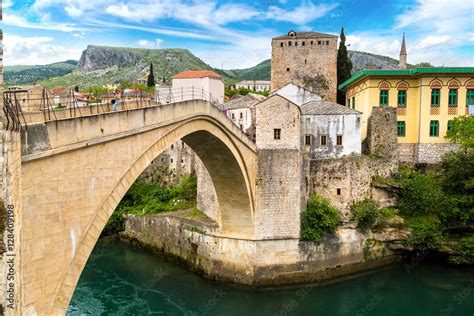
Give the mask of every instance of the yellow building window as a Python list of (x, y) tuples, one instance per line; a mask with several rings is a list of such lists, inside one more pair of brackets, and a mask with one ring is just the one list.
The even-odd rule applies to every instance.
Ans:
[(388, 106), (388, 102), (389, 92), (388, 90), (380, 90), (380, 105), (381, 107), (385, 107)]
[(440, 89), (432, 89), (431, 96), (431, 106), (439, 106), (440, 104)]
[(399, 90), (398, 93), (398, 107), (406, 107), (406, 103), (407, 95), (406, 90)]
[(439, 121), (437, 120), (433, 120), (431, 121), (430, 122), (430, 137), (438, 137), (439, 135)]
[(448, 105), (451, 106), (457, 106), (458, 92), (458, 90), (456, 89), (451, 89), (449, 90), (449, 94)]
[(466, 106), (473, 105), (474, 105), (474, 89), (468, 89), (467, 91)]

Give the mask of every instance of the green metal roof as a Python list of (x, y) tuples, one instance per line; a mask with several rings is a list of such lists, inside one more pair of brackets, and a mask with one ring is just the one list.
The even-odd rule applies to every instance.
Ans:
[(339, 85), (338, 89), (343, 89), (352, 83), (363, 77), (368, 76), (408, 76), (425, 73), (470, 73), (474, 74), (474, 67), (429, 67), (425, 68), (415, 68), (408, 70), (364, 70), (353, 76), (347, 80), (343, 83)]

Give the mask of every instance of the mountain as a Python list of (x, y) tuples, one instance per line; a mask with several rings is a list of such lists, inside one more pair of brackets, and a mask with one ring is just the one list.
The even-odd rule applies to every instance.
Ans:
[(69, 61), (55, 63), (47, 65), (23, 66), (5, 66), (3, 70), (4, 72), (4, 78), (5, 82), (9, 85), (21, 85), (35, 83), (35, 82), (55, 77), (62, 76), (71, 72), (76, 68), (78, 62), (74, 60), (67, 60)]
[[(77, 85), (82, 89), (117, 82), (122, 80), (134, 82), (141, 78), (146, 78), (150, 63), (154, 63), (155, 77), (157, 81), (163, 76), (168, 80), (173, 75), (184, 70), (210, 69), (220, 74), (226, 83), (231, 83), (241, 80), (270, 80), (271, 60), (266, 60), (251, 68), (224, 70), (217, 69), (210, 66), (186, 49), (146, 49), (96, 46), (90, 45), (83, 52), (79, 61), (69, 61), (42, 66), (21, 66), (5, 67), (4, 72), (6, 85), (39, 83), (47, 88), (58, 86), (71, 87)], [(374, 65), (379, 69), (398, 69), (398, 61), (390, 57), (355, 51), (349, 51), (349, 56), (353, 63), (353, 74)]]

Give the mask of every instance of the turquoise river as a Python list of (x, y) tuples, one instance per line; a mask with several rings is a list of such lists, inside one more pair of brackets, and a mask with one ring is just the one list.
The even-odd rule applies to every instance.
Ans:
[(425, 263), (408, 265), (403, 263), (393, 265), (361, 275), (336, 282), (288, 287), (257, 289), (214, 282), (203, 278), (144, 250), (137, 249), (117, 241), (105, 241), (101, 240), (95, 248), (81, 276), (68, 310), (68, 315), (383, 315), (459, 315), (474, 316), (474, 268), (456, 268)]

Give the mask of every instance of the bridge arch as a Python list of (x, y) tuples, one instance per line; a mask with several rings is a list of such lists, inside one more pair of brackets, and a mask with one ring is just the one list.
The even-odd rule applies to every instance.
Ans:
[[(57, 263), (54, 269), (39, 270), (39, 274), (51, 275), (53, 272), (58, 275), (54, 288), (42, 298), (26, 298), (27, 305), (25, 310), (49, 314), (60, 314), (65, 313), (81, 273), (105, 225), (123, 196), (141, 173), (160, 153), (180, 139), (194, 150), (208, 170), (215, 187), (221, 215), (221, 233), (231, 237), (242, 238), (253, 238), (253, 227), (255, 188), (255, 150), (251, 143), (247, 143), (244, 135), (221, 113), (207, 104), (204, 111), (198, 111), (192, 115), (172, 115), (173, 119), (162, 125), (136, 134), (130, 133), (114, 139), (107, 136), (103, 144), (95, 142), (92, 147), (88, 141), (80, 149), (76, 143), (71, 150), (52, 148), (50, 154), (34, 153), (35, 159), (25, 159), (23, 172), (31, 175), (25, 179), (23, 198), (25, 212), (32, 212), (38, 193), (55, 198), (47, 187), (32, 192), (48, 180), (65, 181), (73, 174), (80, 173), (83, 164), (76, 170), (67, 169), (62, 162), (70, 160), (78, 153), (83, 156), (94, 155), (90, 159), (97, 162), (88, 173), (101, 175), (78, 183), (88, 185), (92, 182), (97, 190), (82, 189), (77, 194), (88, 201), (86, 212), (76, 222), (68, 217), (76, 216), (60, 209), (68, 207), (64, 197), (59, 196), (57, 204), (49, 199), (48, 204), (58, 208), (59, 219), (64, 212), (64, 229), (54, 227), (56, 240), (66, 239), (62, 253), (63, 261)], [(101, 162), (108, 159), (111, 152), (116, 152), (125, 155), (123, 160), (115, 158), (119, 172), (100, 169)], [(87, 126), (90, 130), (90, 122), (70, 121), (67, 125)], [(43, 232), (34, 232), (38, 228), (28, 225), (29, 234), (39, 235)], [(32, 173), (43, 168), (47, 169), (38, 177), (33, 177)], [(35, 247), (35, 240), (28, 241), (27, 250)], [(97, 128), (103, 129), (104, 124), (96, 118)], [(30, 260), (35, 258), (28, 258), (24, 263), (27, 269)], [(49, 136), (53, 142), (55, 135), (50, 131)], [(44, 260), (44, 265), (48, 265), (48, 260)], [(108, 168), (115, 168), (108, 163)], [(26, 296), (31, 291), (25, 291)], [(73, 126), (74, 131), (79, 127)]]

